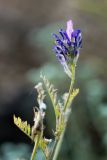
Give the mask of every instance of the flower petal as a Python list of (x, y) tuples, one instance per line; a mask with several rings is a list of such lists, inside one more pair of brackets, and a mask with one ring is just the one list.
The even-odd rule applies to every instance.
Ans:
[(69, 38), (71, 41), (71, 35), (74, 30), (73, 28), (73, 24), (72, 20), (68, 20), (70, 21), (67, 21), (67, 27), (66, 31)]

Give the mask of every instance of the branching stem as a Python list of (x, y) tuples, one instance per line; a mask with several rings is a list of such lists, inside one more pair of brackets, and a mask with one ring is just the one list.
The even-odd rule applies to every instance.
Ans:
[[(72, 74), (70, 86), (69, 91), (68, 97), (65, 104), (64, 108), (64, 112), (66, 112), (66, 110), (69, 106), (68, 107), (71, 92), (72, 92), (75, 80), (75, 65), (74, 63), (71, 67), (71, 70)], [(54, 149), (54, 154), (52, 160), (57, 160), (59, 152), (60, 152), (61, 147), (63, 140), (64, 135), (66, 128), (66, 124), (65, 127), (63, 131), (60, 136), (60, 138), (56, 141), (56, 145)], [(68, 122), (69, 117), (68, 115), (67, 120)]]

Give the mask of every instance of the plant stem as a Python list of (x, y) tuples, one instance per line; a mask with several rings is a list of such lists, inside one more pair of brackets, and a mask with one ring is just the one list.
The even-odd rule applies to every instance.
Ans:
[[(65, 104), (64, 108), (64, 112), (66, 112), (66, 110), (69, 106), (68, 105), (71, 93), (72, 92), (75, 80), (75, 65), (74, 63), (71, 67), (71, 70), (72, 74), (70, 86), (69, 91), (68, 97)], [(65, 123), (65, 127), (61, 134), (59, 139), (57, 141), (54, 149), (53, 158), (52, 160), (57, 160), (59, 152), (60, 152), (60, 150), (63, 140), (64, 134), (66, 129), (66, 125)], [(69, 118), (70, 113), (67, 118), (67, 122)]]
[(35, 139), (36, 139), (35, 142), (35, 143), (31, 157), (31, 160), (34, 160), (35, 158), (37, 149), (39, 144), (40, 135), (41, 134), (37, 135)]
[(53, 159), (51, 160), (57, 160), (58, 155), (61, 147), (64, 135), (65, 130), (64, 132), (63, 130), (63, 132), (60, 136), (59, 140), (56, 142), (56, 146), (55, 151), (53, 157)]
[(75, 80), (75, 65), (74, 63), (71, 67), (71, 70), (72, 74), (70, 86), (67, 100), (66, 101), (64, 108), (64, 112), (67, 110), (65, 109), (69, 106), (67, 106), (69, 101), (70, 95), (73, 89), (74, 84)]

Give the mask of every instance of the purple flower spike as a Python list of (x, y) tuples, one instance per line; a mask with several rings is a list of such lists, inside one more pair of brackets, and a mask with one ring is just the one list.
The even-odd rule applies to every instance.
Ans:
[(72, 20), (68, 20), (70, 21), (67, 21), (67, 27), (66, 31), (62, 29), (59, 30), (59, 36), (55, 34), (53, 34), (53, 35), (55, 39), (55, 44), (54, 49), (53, 49), (56, 55), (56, 56), (60, 62), (63, 66), (64, 67), (64, 71), (67, 73), (70, 78), (71, 78), (71, 66), (74, 62), (75, 65), (77, 61), (78, 60), (80, 48), (82, 47), (82, 35), (80, 30), (79, 29), (75, 30), (73, 28), (73, 24)]

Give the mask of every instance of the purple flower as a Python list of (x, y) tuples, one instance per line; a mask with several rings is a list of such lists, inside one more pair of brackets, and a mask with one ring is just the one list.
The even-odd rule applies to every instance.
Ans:
[(67, 20), (67, 27), (66, 32), (70, 40), (71, 40), (71, 35), (73, 32), (74, 31), (73, 27), (73, 23), (70, 19), (68, 22)]
[(67, 27), (66, 31), (62, 29), (59, 30), (59, 36), (55, 34), (53, 34), (53, 35), (55, 39), (55, 45), (53, 49), (58, 59), (63, 66), (65, 71), (68, 75), (70, 78), (71, 76), (71, 71), (70, 71), (72, 63), (76, 63), (79, 56), (80, 49), (82, 46), (82, 35), (80, 30), (79, 29), (75, 30), (73, 29), (73, 25), (72, 20), (69, 20), (67, 23)]

